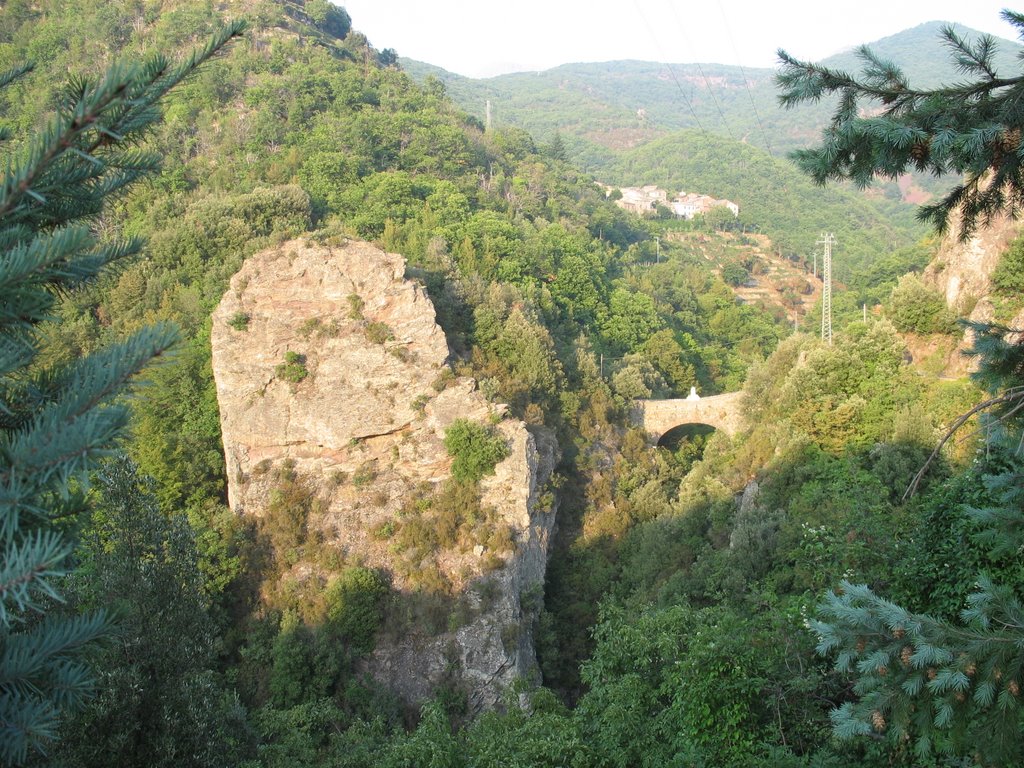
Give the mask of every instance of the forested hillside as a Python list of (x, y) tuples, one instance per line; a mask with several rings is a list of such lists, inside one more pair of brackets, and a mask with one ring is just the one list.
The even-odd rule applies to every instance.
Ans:
[[(494, 124), (523, 126), (607, 184), (632, 185), (656, 184), (673, 192), (684, 190), (730, 199), (741, 206), (740, 226), (769, 235), (780, 254), (809, 266), (822, 231), (834, 231), (840, 243), (835, 267), (838, 278), (859, 291), (850, 303), (873, 303), (883, 297), (869, 288), (879, 254), (899, 252), (897, 270), (919, 269), (924, 265), (906, 249), (916, 247), (928, 230), (916, 221), (914, 207), (901, 199), (941, 192), (950, 183), (915, 173), (900, 183), (880, 181), (867, 195), (851, 186), (818, 189), (785, 158), (786, 151), (812, 143), (831, 115), (832, 105), (826, 101), (787, 110), (778, 105), (772, 70), (748, 70), (711, 64), (667, 65), (639, 62), (567, 65), (545, 72), (508, 75), (473, 81), (410, 60), (402, 63), (415, 77), (443, 83), (456, 102), (483, 120), (485, 102), (491, 100)], [(943, 51), (939, 23), (930, 23), (877, 42), (878, 54), (909, 62), (908, 75), (915, 77), (928, 70), (923, 85), (958, 77)], [(1012, 66), (1017, 44), (1000, 40), (995, 64), (1004, 69)], [(824, 62), (829, 66), (860, 68), (852, 54), (842, 54)]]
[[(840, 192), (821, 193), (762, 150), (701, 134), (680, 134), (636, 150), (611, 167), (622, 178), (641, 169), (658, 181), (735, 199), (787, 255), (804, 256), (820, 228), (833, 228), (850, 255), (850, 280), (885, 300), (888, 315), (845, 324), (829, 346), (737, 298), (704, 258), (612, 205), (594, 179), (567, 161), (547, 137), (509, 126), (486, 127), (453, 103), (436, 79), (419, 85), (357, 31), (359, 20), (323, 0), (208, 3), (136, 0), (52, 0), (6, 4), (0, 13), (0, 70), (33, 59), (37, 68), (3, 89), (0, 116), (16, 156), (53, 110), (73, 103), (83, 78), (154, 50), (173, 57), (202, 44), (227, 17), (248, 20), (245, 35), (166, 97), (143, 145), (164, 159), (159, 174), (124, 166), (146, 178), (90, 218), (97, 238), (144, 237), (143, 253), (76, 290), (64, 291), (39, 332), (32, 388), (4, 379), (22, 409), (32, 409), (56, 371), (143, 327), (168, 320), (181, 330), (173, 353), (145, 372), (131, 404), (131, 436), (85, 486), (80, 472), (61, 486), (81, 507), (52, 499), (43, 520), (76, 541), (61, 605), (48, 599), (43, 612), (67, 617), (105, 605), (116, 618), (116, 635), (87, 647), (95, 693), (80, 707), (57, 695), (63, 717), (55, 733), (0, 722), (0, 739), (20, 728), (34, 747), (24, 765), (147, 766), (876, 766), (958, 765), (898, 736), (836, 740), (830, 712), (856, 698), (853, 678), (817, 652), (809, 626), (825, 593), (844, 579), (884, 590), (893, 599), (944, 619), (957, 616), (982, 567), (1006, 583), (1020, 582), (1020, 553), (989, 548), (980, 524), (958, 511), (1006, 503), (1000, 479), (1019, 468), (1016, 432), (972, 436), (941, 454), (909, 502), (902, 492), (951, 422), (983, 396), (971, 382), (943, 380), (908, 365), (903, 330), (949, 332), (949, 317), (920, 321), (934, 294), (887, 292), (904, 264), (922, 265), (906, 210)], [(229, 509), (210, 354), (211, 313), (247, 256), (295, 236), (327, 245), (361, 237), (402, 255), (431, 298), (452, 350), (452, 372), (477, 379), (481, 393), (527, 423), (554, 431), (563, 456), (550, 486), (560, 501), (557, 524), (535, 631), (543, 679), (512, 688), (505, 707), (471, 718), (464, 689), (442, 686), (422, 707), (408, 706), (367, 676), (361, 662), (383, 630), (410, 620), (382, 573), (302, 535), (318, 492), (281, 467), (263, 520), (246, 519)], [(685, 395), (693, 385), (703, 394), (743, 389), (746, 428), (734, 437), (687, 427), (655, 445), (629, 419), (634, 399)], [(313, 596), (280, 583), (269, 601), (262, 586), (281, 572), (279, 558), (316, 555), (334, 571), (331, 591)], [(451, 584), (423, 582), (410, 597), (427, 606), (447, 605)], [(957, 732), (936, 746), (961, 758), (978, 742)], [(14, 667), (0, 674), (0, 695), (26, 695)], [(1020, 662), (998, 670), (1003, 689), (1022, 683)], [(1000, 707), (1019, 718), (1016, 700), (1006, 693)], [(852, 215), (845, 230), (823, 209)], [(431, 620), (457, 626), (455, 611)], [(1020, 760), (1019, 743), (1000, 753)], [(450, 507), (473, 503), (451, 494)]]
[[(833, 114), (834, 102), (804, 103), (794, 110), (780, 107), (773, 81), (775, 70), (730, 66), (727, 61), (695, 63), (665, 63), (626, 61), (565, 65), (538, 73), (515, 73), (484, 79), (469, 79), (421, 62), (403, 59), (402, 66), (420, 82), (429, 76), (443, 83), (455, 102), (482, 121), (489, 101), (495, 126), (521, 126), (543, 141), (563, 141), (569, 158), (602, 179), (612, 169), (621, 170), (622, 155), (685, 130), (700, 135), (706, 143), (729, 139), (716, 156), (724, 166), (738, 149), (731, 146), (732, 141), (755, 147), (784, 163), (788, 152), (812, 144)], [(958, 82), (962, 74), (950, 59), (940, 34), (945, 22), (934, 21), (867, 44), (883, 59), (899, 62), (912, 82), (921, 87)], [(899, 183), (878, 181), (877, 192), (897, 201), (901, 196), (914, 203), (947, 190), (952, 182), (913, 172)], [(1000, 38), (992, 55), (996, 72), (1014, 72), (1020, 44)], [(865, 64), (853, 51), (844, 51), (821, 62), (827, 67), (858, 72)], [(624, 183), (636, 185), (651, 183), (642, 164)], [(982, 33), (958, 26), (957, 31), (968, 39), (977, 39)], [(660, 151), (666, 163), (681, 161), (662, 145)], [(802, 51), (788, 52), (799, 57)]]
[(781, 255), (809, 264), (822, 232), (832, 231), (841, 245), (836, 252), (835, 273), (841, 281), (850, 282), (883, 254), (911, 246), (928, 232), (916, 221), (913, 208), (897, 200), (869, 199), (849, 188), (818, 188), (787, 161), (777, 160), (756, 148), (693, 132), (681, 132), (623, 152), (601, 173), (613, 183), (625, 185), (641, 178), (669, 190), (694, 191), (733, 201), (740, 206), (739, 224), (768, 235)]
[[(717, 62), (656, 63), (649, 61), (619, 61), (565, 65), (541, 72), (515, 73), (484, 79), (467, 78), (415, 60), (401, 59), (402, 67), (420, 81), (431, 75), (444, 83), (456, 104), (483, 121), (487, 100), (491, 101), (495, 124), (523, 127), (544, 142), (560, 131), (589, 167), (598, 167), (611, 150), (624, 149), (684, 128), (746, 143), (782, 158), (790, 150), (813, 143), (830, 115), (832, 106), (827, 102), (790, 111), (780, 108), (773, 83), (774, 69), (741, 68), (724, 59)], [(876, 41), (864, 41), (883, 58), (900, 62), (911, 81), (923, 87), (957, 81), (962, 75), (948, 57), (939, 35), (943, 23), (936, 20)], [(994, 63), (998, 72), (1014, 73), (1020, 44), (1000, 39)], [(861, 63), (851, 50), (825, 59), (821, 64), (838, 69), (860, 69)], [(981, 33), (958, 26), (959, 33), (974, 39)], [(802, 51), (788, 52), (799, 57)]]
[(823, 109), (801, 109), (801, 122), (777, 108), (771, 85), (773, 70), (743, 68), (721, 64), (666, 64), (636, 61), (618, 61), (595, 64), (567, 64), (543, 72), (510, 74), (479, 80), (463, 77), (415, 60), (401, 59), (402, 67), (420, 82), (430, 75), (443, 83), (455, 101), (469, 113), (484, 119), (487, 101), (491, 102), (493, 123), (523, 127), (543, 141), (561, 133), (575, 153), (596, 164), (613, 152), (677, 130), (705, 130), (712, 134), (741, 141), (778, 153), (812, 138), (810, 130), (801, 124), (820, 124), (826, 114)]

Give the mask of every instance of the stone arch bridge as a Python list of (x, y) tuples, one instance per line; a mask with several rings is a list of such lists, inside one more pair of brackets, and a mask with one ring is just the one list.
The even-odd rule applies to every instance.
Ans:
[(637, 401), (632, 414), (634, 423), (644, 428), (656, 442), (669, 431), (676, 427), (688, 424), (702, 424), (711, 426), (733, 437), (740, 429), (743, 422), (740, 405), (743, 392), (733, 392), (703, 398), (691, 397), (682, 399), (644, 400)]

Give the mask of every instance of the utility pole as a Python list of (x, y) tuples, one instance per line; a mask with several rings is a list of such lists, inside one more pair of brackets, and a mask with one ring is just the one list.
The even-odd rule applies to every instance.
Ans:
[(822, 271), (823, 288), (822, 293), (822, 310), (821, 333), (822, 340), (832, 346), (832, 296), (831, 287), (832, 259), (832, 249), (835, 239), (832, 233), (823, 234), (817, 244), (822, 244), (824, 248)]

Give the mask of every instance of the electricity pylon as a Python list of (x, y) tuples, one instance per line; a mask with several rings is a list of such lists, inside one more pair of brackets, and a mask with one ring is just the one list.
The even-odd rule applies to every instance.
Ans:
[(821, 339), (832, 345), (832, 293), (831, 289), (832, 265), (832, 245), (836, 242), (833, 233), (823, 233), (817, 244), (824, 246), (822, 269), (823, 288), (822, 293), (822, 306)]

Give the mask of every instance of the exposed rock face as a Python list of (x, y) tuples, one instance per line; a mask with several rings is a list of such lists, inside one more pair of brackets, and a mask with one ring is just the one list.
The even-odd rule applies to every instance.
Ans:
[(923, 273), (923, 280), (943, 294), (949, 307), (957, 311), (962, 311), (987, 296), (991, 291), (990, 278), (1006, 248), (1019, 233), (1022, 222), (1001, 214), (988, 226), (980, 226), (970, 238), (962, 243), (959, 239), (960, 228), (954, 222), (944, 238), (936, 256)]
[[(994, 305), (989, 297), (992, 290), (991, 277), (1004, 251), (1020, 233), (1024, 222), (1001, 213), (988, 226), (979, 226), (970, 238), (962, 242), (959, 238), (960, 229), (957, 221), (952, 222), (935, 257), (922, 274), (923, 281), (943, 294), (949, 308), (975, 322), (991, 322), (995, 315)], [(949, 376), (961, 376), (977, 368), (977, 358), (964, 356), (962, 351), (972, 346), (973, 339), (969, 330), (948, 359), (944, 373)], [(1010, 324), (1014, 328), (1024, 317), (1017, 316)]]
[[(273, 469), (285, 462), (315, 488), (322, 505), (307, 525), (322, 549), (331, 549), (340, 561), (387, 570), (398, 594), (412, 594), (415, 573), (395, 567), (401, 556), (388, 532), (403, 524), (400, 516), (412, 500), (438, 488), (450, 475), (451, 461), (442, 443), (446, 428), (457, 418), (495, 424), (511, 452), (482, 483), (482, 507), (493, 507), (496, 525), (507, 527), (512, 543), (501, 552), (482, 543), (449, 547), (430, 562), (451, 592), (452, 613), (439, 631), (417, 625), (384, 635), (366, 665), (371, 674), (412, 703), (430, 696), (442, 682), (464, 686), (474, 710), (494, 705), (513, 678), (535, 674), (532, 629), (540, 604), (554, 504), (545, 486), (555, 464), (557, 447), (551, 436), (511, 419), (477, 392), (474, 380), (454, 377), (447, 363), (449, 348), (423, 287), (404, 278), (405, 260), (359, 241), (328, 247), (294, 240), (250, 258), (235, 277), (213, 316), (212, 347), (232, 510), (241, 515), (265, 516), (275, 481)], [(327, 579), (326, 566), (299, 558), (287, 576), (298, 581)], [(286, 370), (288, 352), (294, 367)]]

